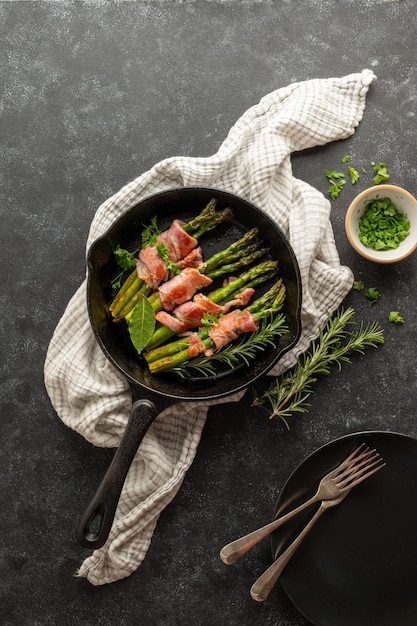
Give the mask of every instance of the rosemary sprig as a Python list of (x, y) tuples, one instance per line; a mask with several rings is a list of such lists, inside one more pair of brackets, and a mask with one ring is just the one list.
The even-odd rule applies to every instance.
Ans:
[(235, 368), (243, 363), (249, 366), (251, 362), (259, 351), (263, 351), (269, 346), (275, 347), (275, 342), (276, 338), (283, 335), (288, 332), (288, 328), (285, 324), (285, 315), (281, 313), (272, 317), (272, 314), (263, 319), (257, 331), (243, 335), (239, 341), (230, 343), (220, 350), (209, 357), (202, 355), (171, 370), (184, 378), (192, 376), (194, 371), (201, 376), (211, 376), (215, 375), (217, 370), (216, 365), (221, 364), (225, 365), (230, 368)]
[(296, 365), (290, 370), (275, 379), (266, 392), (259, 396), (255, 392), (252, 406), (259, 406), (267, 410), (271, 419), (276, 416), (282, 419), (285, 424), (289, 429), (288, 419), (294, 412), (307, 412), (309, 405), (306, 401), (313, 392), (313, 385), (317, 380), (318, 375), (330, 375), (330, 368), (334, 363), (341, 370), (343, 362), (350, 363), (350, 353), (357, 353), (364, 354), (366, 347), (376, 347), (384, 342), (383, 329), (377, 322), (360, 325), (358, 331), (349, 331), (347, 327), (351, 324), (355, 311), (351, 308), (338, 310), (334, 317), (329, 319), (320, 330), (318, 338), (313, 342), (309, 350), (300, 357)]

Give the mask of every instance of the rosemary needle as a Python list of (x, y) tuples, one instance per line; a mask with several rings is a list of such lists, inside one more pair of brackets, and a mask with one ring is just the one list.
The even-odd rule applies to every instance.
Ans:
[(338, 310), (334, 316), (329, 318), (324, 326), (320, 329), (318, 338), (313, 342), (309, 350), (301, 356), (296, 364), (292, 369), (276, 378), (267, 390), (262, 395), (254, 397), (252, 406), (259, 406), (268, 411), (270, 418), (277, 417), (281, 418), (289, 429), (287, 418), (296, 412), (306, 412), (309, 406), (307, 400), (313, 392), (313, 385), (317, 380), (318, 375), (330, 375), (330, 366), (336, 364), (340, 370), (343, 362), (351, 363), (349, 354), (356, 353), (364, 354), (366, 347), (376, 347), (384, 342), (383, 329), (377, 322), (360, 325), (357, 331), (348, 331), (348, 326), (354, 323), (352, 319), (354, 312), (353, 308)]

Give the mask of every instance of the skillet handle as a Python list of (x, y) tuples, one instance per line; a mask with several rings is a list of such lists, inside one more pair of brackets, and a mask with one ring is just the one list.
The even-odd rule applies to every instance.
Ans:
[(137, 401), (133, 405), (126, 429), (118, 448), (109, 467), (96, 492), (83, 514), (77, 527), (76, 536), (79, 543), (86, 548), (97, 549), (103, 546), (107, 539), (111, 529), (120, 496), (126, 477), (139, 446), (151, 424), (159, 413), (152, 401), (142, 399)]

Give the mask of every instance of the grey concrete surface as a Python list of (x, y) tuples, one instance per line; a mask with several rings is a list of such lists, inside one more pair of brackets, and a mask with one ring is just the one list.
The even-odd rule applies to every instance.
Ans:
[[(113, 585), (96, 588), (73, 575), (88, 552), (77, 544), (74, 534), (78, 517), (113, 456), (113, 450), (95, 449), (58, 421), (43, 387), (43, 362), (50, 337), (66, 305), (85, 275), (85, 243), (90, 221), (101, 202), (160, 159), (179, 154), (202, 156), (214, 153), (237, 118), (265, 94), (294, 81), (343, 75), (370, 67), (379, 78), (369, 92), (364, 118), (352, 139), (293, 156), (294, 174), (327, 193), (323, 168), (334, 168), (351, 144), (353, 162), (367, 167), (371, 160), (387, 161), (392, 181), (417, 195), (416, 124), (417, 94), (416, 40), (417, 20), (414, 0), (338, 0), (254, 2), (0, 2), (0, 22), (2, 71), (0, 149), (1, 156), (0, 299), (1, 364), (0, 545), (0, 623), (5, 626), (128, 626), (132, 624), (147, 626), (303, 626), (307, 623), (278, 585), (264, 605), (251, 601), (248, 588), (271, 561), (269, 542), (261, 544), (234, 568), (227, 568), (218, 559), (219, 548), (237, 534), (269, 520), (282, 485), (298, 463), (319, 446), (346, 433), (372, 429), (391, 430), (417, 437), (416, 324), (415, 312), (417, 255), (395, 266), (375, 266), (361, 259), (350, 248), (343, 230), (344, 211), (356, 191), (369, 185), (365, 175), (355, 189), (348, 185), (332, 206), (332, 222), (341, 259), (365, 284), (380, 289), (382, 299), (371, 308), (361, 292), (351, 292), (345, 304), (355, 307), (357, 321), (378, 321), (385, 329), (385, 344), (317, 382), (308, 413), (291, 419), (289, 429), (250, 407), (250, 391), (237, 406), (212, 408), (195, 460), (177, 497), (161, 516), (146, 560), (134, 575)], [(395, 309), (404, 314), (404, 326), (388, 324), (388, 311)]]

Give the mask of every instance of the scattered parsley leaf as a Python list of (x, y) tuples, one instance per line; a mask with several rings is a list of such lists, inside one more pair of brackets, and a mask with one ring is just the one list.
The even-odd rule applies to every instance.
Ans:
[(114, 289), (119, 289), (121, 285), (121, 281), (124, 273), (122, 270), (111, 283), (111, 288)]
[(389, 322), (391, 322), (397, 324), (403, 324), (404, 322), (404, 318), (402, 317), (398, 311), (391, 311), (388, 316)]
[(387, 170), (387, 167), (385, 162), (376, 163), (372, 160), (371, 164), (376, 174), (373, 179), (373, 181), (376, 185), (380, 184), (389, 180), (390, 176)]
[(155, 315), (152, 306), (144, 295), (141, 295), (134, 309), (129, 322), (128, 328), (131, 340), (136, 350), (137, 350), (140, 354), (149, 342), (153, 334), (155, 327)]
[(142, 248), (156, 244), (156, 239), (160, 233), (159, 229), (157, 225), (157, 217), (153, 216), (149, 225), (145, 227), (143, 231), (141, 236), (142, 240)]
[(358, 281), (354, 281), (353, 285), (353, 289), (357, 291), (363, 291), (364, 289), (364, 283), (360, 280), (356, 280)]
[(350, 156), (352, 151), (352, 147), (351, 144), (348, 148), (348, 152), (345, 154), (341, 160), (342, 163), (348, 163), (350, 160)]
[(328, 191), (329, 194), (332, 199), (336, 199), (340, 194), (346, 182), (344, 179), (343, 179), (336, 182), (332, 180), (329, 180), (330, 184)]
[(380, 293), (376, 288), (372, 287), (370, 288), (369, 288), (365, 295), (370, 301), (370, 302), (369, 306), (373, 306), (377, 301), (380, 297)]
[(359, 180), (360, 176), (358, 171), (353, 167), (349, 166), (348, 168), (348, 172), (352, 185), (356, 183)]
[(168, 271), (169, 271), (170, 277), (177, 275), (181, 272), (181, 270), (177, 263), (173, 262), (170, 258), (167, 246), (162, 242), (158, 242), (156, 245), (158, 254), (165, 263)]
[(200, 321), (202, 326), (206, 327), (210, 327), (218, 322), (218, 316), (212, 313), (206, 312), (205, 312), (202, 317)]
[(135, 265), (134, 256), (135, 258), (136, 251), (130, 252), (124, 249), (118, 245), (113, 252), (114, 257), (117, 263), (122, 269), (126, 271), (134, 269)]
[(334, 170), (330, 170), (325, 168), (324, 171), (326, 176), (330, 183), (332, 181), (329, 179), (336, 179), (336, 180), (340, 179), (345, 178), (345, 174), (342, 172), (341, 172)]

